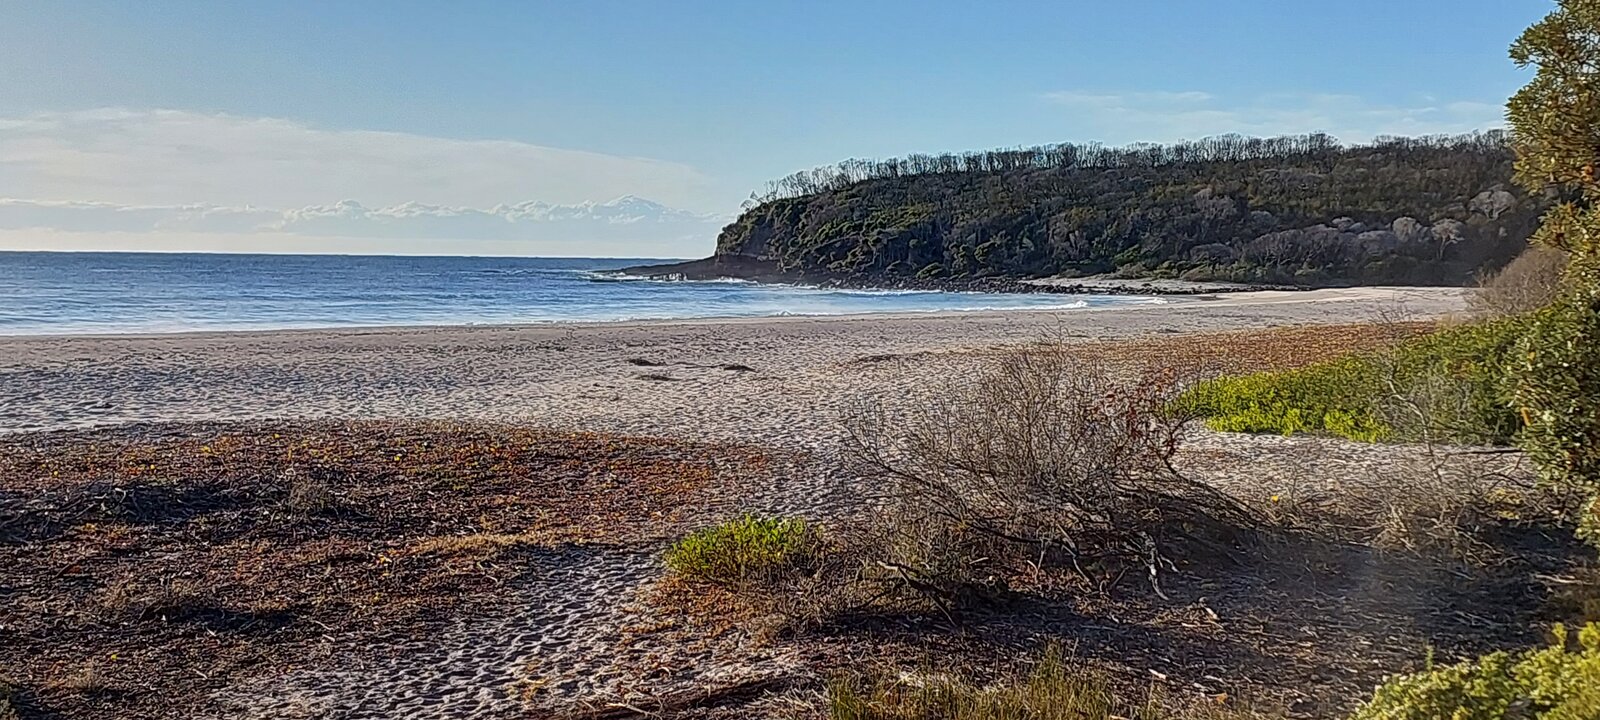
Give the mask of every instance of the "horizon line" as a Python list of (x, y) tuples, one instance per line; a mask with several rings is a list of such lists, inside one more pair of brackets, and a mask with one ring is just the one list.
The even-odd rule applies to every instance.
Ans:
[(71, 254), (80, 255), (103, 254), (128, 255), (218, 255), (243, 256), (312, 257), (389, 258), (399, 257), (418, 258), (457, 258), (611, 260), (685, 261), (699, 259), (691, 257), (658, 257), (623, 255), (529, 255), (463, 254), (459, 255), (424, 253), (356, 253), (334, 252), (280, 252), (215, 250), (203, 251), (173, 250), (102, 250), (56, 249), (51, 250), (0, 248), (0, 254)]

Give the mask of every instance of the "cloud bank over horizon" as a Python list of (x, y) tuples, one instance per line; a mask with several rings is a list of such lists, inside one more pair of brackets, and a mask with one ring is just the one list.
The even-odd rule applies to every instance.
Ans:
[(597, 255), (618, 253), (669, 256), (705, 254), (727, 218), (707, 211), (719, 208), (702, 173), (688, 164), (564, 149), (506, 140), (466, 140), (387, 131), (321, 129), (291, 120), (173, 110), (103, 109), (0, 117), (0, 249), (205, 249), (211, 246), (271, 251), (282, 246), (303, 249), (313, 236), (331, 252), (383, 250), (374, 240), (393, 240), (394, 252)]
[(320, 252), (371, 252), (374, 240), (396, 241), (396, 248), (407, 253), (454, 254), (492, 254), (633, 255), (681, 257), (704, 253), (704, 248), (731, 217), (675, 209), (637, 196), (624, 196), (604, 203), (586, 202), (566, 206), (534, 201), (480, 208), (412, 203), (370, 208), (354, 200), (279, 210), (249, 206), (189, 205), (123, 205), (111, 203), (0, 198), (0, 249), (45, 249), (71, 239), (75, 249), (118, 249), (132, 237), (166, 238), (164, 249), (201, 249), (194, 244), (208, 242), (246, 251)]
[(410, 202), (479, 207), (516, 203), (532, 197), (558, 205), (635, 195), (702, 212), (716, 209), (717, 203), (706, 196), (707, 177), (691, 166), (665, 161), (547, 147), (509, 140), (468, 140), (375, 130), (327, 130), (290, 120), (172, 110), (105, 109), (0, 117), (0, 197), (89, 201), (131, 205), (206, 205), (296, 207), (352, 196), (382, 207)]

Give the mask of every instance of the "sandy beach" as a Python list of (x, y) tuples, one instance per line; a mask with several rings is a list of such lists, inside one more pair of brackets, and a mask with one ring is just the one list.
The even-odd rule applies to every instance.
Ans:
[(1360, 323), (1389, 318), (1430, 319), (1461, 312), (1463, 291), (1449, 288), (1363, 288), (1297, 292), (1260, 292), (1169, 299), (1162, 304), (1098, 309), (739, 319), (552, 325), (390, 328), (106, 336), (0, 336), (0, 432), (65, 428), (137, 421), (284, 418), (424, 418), (483, 419), (646, 434), (812, 447), (829, 436), (836, 403), (855, 389), (919, 373), (907, 367), (840, 370), (851, 361), (889, 356), (902, 360), (1048, 338), (1077, 342), (1325, 323)]
[[(914, 397), (999, 347), (1045, 339), (1068, 343), (1088, 362), (1132, 367), (1212, 354), (1238, 370), (1301, 363), (1384, 341), (1381, 333), (1462, 313), (1464, 290), (1365, 287), (1345, 290), (1241, 293), (1094, 310), (646, 322), (557, 326), (418, 327), (86, 337), (0, 337), (0, 438), (24, 465), (21, 520), (83, 562), (82, 579), (29, 581), (61, 559), (20, 545), (22, 607), (48, 618), (65, 593), (104, 598), (103, 576), (203, 572), (206, 582), (256, 593), (269, 531), (199, 540), (161, 535), (162, 522), (126, 526), (126, 513), (91, 522), (58, 518), (84, 503), (39, 475), (65, 449), (86, 458), (61, 466), (101, 505), (130, 502), (122, 489), (105, 496), (107, 471), (115, 484), (199, 475), (194, 511), (180, 505), (175, 523), (202, 511), (230, 518), (201, 524), (196, 534), (247, 523), (277, 528), (277, 476), (256, 469), (291, 448), (341, 448), (346, 467), (383, 467), (426, 454), (424, 470), (364, 470), (349, 476), (346, 501), (417, 509), (405, 517), (354, 515), (317, 526), (326, 542), (295, 526), (266, 562), (291, 598), (253, 600), (261, 606), (313, 607), (296, 572), (323, 572), (329, 556), (362, 558), (345, 582), (369, 594), (351, 607), (207, 649), (235, 668), (190, 689), (184, 717), (590, 717), (588, 710), (635, 707), (691, 690), (809, 676), (862, 649), (846, 639), (820, 646), (772, 641), (734, 627), (712, 632), (654, 604), (664, 544), (706, 523), (750, 511), (825, 520), (860, 502), (862, 487), (836, 463), (842, 409), (863, 394)], [(1079, 653), (1135, 678), (1171, 674), (1209, 692), (1262, 685), (1312, 718), (1338, 708), (1322, 698), (1356, 698), (1384, 668), (1435, 642), (1464, 653), (1489, 643), (1476, 623), (1437, 626), (1413, 616), (1403, 587), (1372, 585), (1358, 573), (1349, 584), (1293, 581), (1264, 571), (1180, 602), (1120, 605), (1118, 631), (1094, 623), (1073, 630)], [(1186, 470), (1217, 485), (1265, 495), (1314, 485), (1375, 486), (1420, 450), (1317, 438), (1225, 435), (1198, 429), (1181, 456)], [(216, 636), (170, 634), (151, 638), (146, 661), (170, 674), (153, 681), (135, 664), (105, 668), (113, 684), (143, 685), (146, 699), (193, 671), (170, 650), (220, 642)], [(557, 463), (467, 483), (457, 480), (501, 434), (470, 422), (534, 428), (508, 433)], [(1243, 640), (1211, 621), (1185, 625), (1187, 659), (1171, 657), (1166, 641), (1148, 632), (1194, 604), (1250, 629)], [(1359, 650), (1366, 665), (1325, 676), (1319, 660), (1286, 662), (1278, 650), (1291, 635), (1301, 658)], [(47, 679), (76, 661), (64, 655), (28, 666)], [(456, 492), (482, 493), (441, 507), (435, 476)], [(49, 624), (40, 624), (36, 647), (65, 652)], [(473, 537), (464, 566), (436, 549), (457, 544)], [(782, 715), (759, 703), (714, 718)], [(1501, 627), (1518, 628), (1522, 606), (1504, 605)], [(391, 567), (411, 579), (366, 575), (370, 567)], [(1339, 623), (1362, 611), (1367, 625), (1354, 630)], [(139, 705), (141, 715), (167, 717), (159, 705)], [(588, 491), (595, 477), (622, 478)], [(470, 423), (430, 430), (438, 421)]]

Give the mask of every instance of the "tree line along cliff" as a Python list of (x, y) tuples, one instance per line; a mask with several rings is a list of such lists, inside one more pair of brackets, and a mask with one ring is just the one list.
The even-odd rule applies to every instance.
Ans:
[(856, 279), (1018, 277), (1114, 273), (1121, 276), (1302, 284), (1462, 284), (1481, 269), (1502, 264), (1522, 249), (1549, 199), (1528, 197), (1511, 182), (1513, 153), (1503, 131), (1456, 136), (1381, 139), (1365, 145), (1341, 145), (1325, 134), (1264, 139), (1226, 136), (1188, 143), (1111, 148), (1068, 144), (1025, 149), (866, 161), (854, 160), (789, 176), (770, 184), (717, 239), (717, 259), (755, 262), (789, 275)]

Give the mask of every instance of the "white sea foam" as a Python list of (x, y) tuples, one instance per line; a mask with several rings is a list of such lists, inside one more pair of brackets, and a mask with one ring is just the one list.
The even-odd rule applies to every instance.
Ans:
[(612, 271), (578, 271), (579, 276), (591, 282), (686, 284), (721, 284), (754, 285), (755, 281), (745, 279), (728, 277), (710, 279), (690, 280), (679, 274), (655, 275), (638, 275)]

